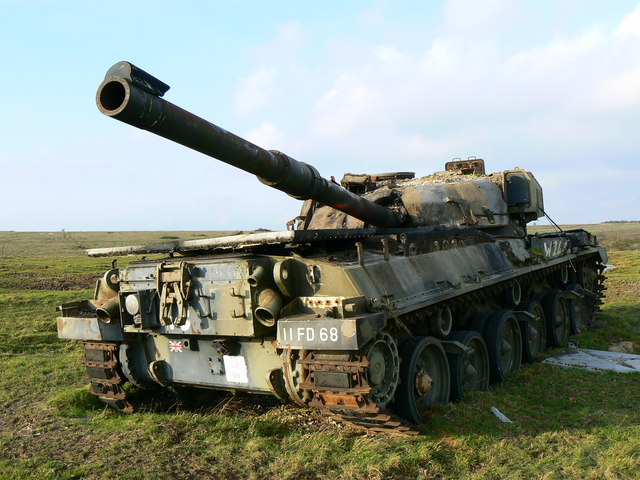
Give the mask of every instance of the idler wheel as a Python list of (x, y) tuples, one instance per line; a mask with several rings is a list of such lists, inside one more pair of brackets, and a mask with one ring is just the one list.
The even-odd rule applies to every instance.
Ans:
[(589, 311), (589, 306), (587, 305), (588, 299), (583, 293), (582, 287), (578, 284), (571, 284), (567, 286), (566, 290), (573, 292), (579, 296), (573, 295), (568, 299), (570, 315), (570, 331), (571, 335), (576, 335), (586, 330), (589, 326), (590, 317), (587, 312)]
[(450, 374), (447, 356), (440, 341), (432, 337), (410, 337), (405, 340), (400, 349), (400, 353), (402, 360), (400, 371), (400, 383), (397, 388), (395, 405), (398, 414), (410, 422), (417, 424), (425, 423), (431, 406), (440, 403), (446, 403), (449, 397), (450, 389)]
[(490, 364), (486, 345), (484, 340), (478, 332), (474, 331), (459, 331), (452, 335), (450, 340), (460, 342), (471, 350), (465, 353), (447, 353), (451, 374), (451, 392), (450, 397), (451, 401), (460, 401), (466, 392), (474, 390), (484, 391), (488, 389), (490, 378)]
[(522, 342), (521, 333), (518, 322), (512, 311), (502, 311), (493, 313), (490, 318), (486, 328), (485, 337), (490, 363), (490, 377), (492, 382), (501, 382), (520, 368), (522, 356)]
[(281, 356), (283, 360), (283, 375), (285, 388), (291, 400), (295, 403), (301, 406), (307, 406), (312, 397), (312, 392), (301, 388), (300, 385), (307, 379), (308, 371), (300, 361), (306, 357), (308, 350), (285, 350)]
[(367, 382), (371, 388), (371, 395), (376, 404), (381, 407), (387, 405), (392, 399), (397, 387), (400, 373), (400, 361), (397, 347), (392, 337), (387, 333), (383, 332), (376, 336), (372, 341), (367, 351), (366, 355), (369, 365), (366, 375)]
[(536, 361), (537, 357), (546, 350), (547, 344), (547, 328), (544, 310), (541, 303), (537, 300), (530, 300), (519, 306), (519, 310), (525, 311), (534, 316), (525, 323), (521, 325), (522, 343), (522, 349), (523, 353), (522, 358), (523, 362), (532, 362)]
[(566, 344), (569, 336), (570, 328), (570, 312), (568, 302), (564, 295), (558, 289), (547, 294), (543, 299), (542, 303), (546, 319), (547, 327), (547, 343), (549, 347), (559, 347)]

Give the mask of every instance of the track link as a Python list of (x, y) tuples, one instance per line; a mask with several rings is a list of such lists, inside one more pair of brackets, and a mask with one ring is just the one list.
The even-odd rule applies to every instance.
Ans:
[(84, 354), (80, 361), (86, 367), (86, 377), (90, 383), (90, 393), (96, 396), (103, 403), (115, 409), (125, 413), (133, 413), (133, 405), (127, 400), (123, 385), (126, 380), (121, 370), (118, 354), (119, 350), (119, 342), (81, 342), (84, 347)]
[[(371, 389), (366, 380), (366, 375), (369, 365), (368, 359), (364, 355), (351, 354), (349, 359), (335, 360), (315, 357), (317, 352), (309, 352), (301, 362), (309, 372), (301, 387), (313, 393), (309, 406), (316, 408), (324, 415), (357, 429), (361, 429), (371, 433), (383, 433), (401, 435), (416, 435), (420, 433), (416, 426), (376, 405), (371, 394)], [(344, 387), (325, 387), (315, 381), (319, 373), (333, 375), (340, 375), (347, 381)]]

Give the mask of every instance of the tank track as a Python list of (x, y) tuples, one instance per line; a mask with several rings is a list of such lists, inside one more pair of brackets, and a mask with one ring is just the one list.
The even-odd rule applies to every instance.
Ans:
[[(352, 359), (348, 360), (330, 359), (320, 359), (316, 358), (315, 352), (311, 352), (300, 362), (308, 370), (307, 381), (302, 383), (299, 387), (313, 391), (313, 396), (308, 406), (317, 408), (322, 414), (351, 427), (377, 433), (384, 432), (389, 434), (406, 435), (416, 435), (420, 433), (416, 426), (378, 406), (371, 395), (371, 387), (367, 384), (366, 375), (369, 366), (369, 362), (364, 355), (351, 355)], [(346, 388), (326, 387), (317, 385), (314, 381), (315, 372), (337, 373), (342, 374), (346, 372), (351, 374), (351, 386)]]
[[(308, 406), (318, 409), (322, 414), (351, 427), (373, 433), (383, 433), (401, 435), (420, 435), (420, 427), (410, 423), (397, 415), (376, 404), (371, 395), (371, 389), (366, 381), (366, 372), (370, 364), (364, 355), (352, 354), (350, 359), (346, 360), (316, 358), (315, 352), (311, 351), (300, 362), (307, 371), (306, 380), (299, 386), (312, 392), (312, 398)], [(513, 284), (505, 281), (504, 283), (467, 294), (453, 300), (455, 305), (468, 305), (486, 300)], [(343, 373), (347, 372), (351, 374), (351, 387), (347, 388), (326, 387), (317, 385), (314, 380), (315, 372)], [(594, 266), (596, 275), (593, 294), (595, 298), (592, 314), (591, 323), (600, 309), (606, 288), (603, 283), (605, 278), (603, 274), (605, 266), (597, 261)], [(518, 278), (517, 281), (533, 281), (538, 280), (561, 268), (563, 264), (530, 273)], [(591, 258), (587, 257), (582, 263), (587, 264)]]
[(84, 353), (80, 361), (86, 367), (86, 377), (90, 383), (90, 393), (96, 396), (100, 401), (109, 406), (124, 413), (133, 413), (133, 404), (126, 397), (126, 393), (123, 387), (126, 380), (122, 372), (119, 360), (119, 342), (81, 342), (84, 347)]
[(600, 306), (604, 303), (602, 299), (607, 297), (604, 292), (608, 289), (604, 283), (605, 278), (604, 271), (607, 267), (600, 262), (597, 262), (595, 266), (596, 274), (594, 291), (589, 293), (591, 293), (594, 295), (594, 303), (589, 324), (591, 326), (595, 325), (597, 313), (601, 310)]

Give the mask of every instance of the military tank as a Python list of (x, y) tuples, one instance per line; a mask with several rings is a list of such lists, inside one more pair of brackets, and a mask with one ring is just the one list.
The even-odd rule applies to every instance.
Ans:
[(587, 230), (528, 235), (526, 224), (545, 215), (541, 187), (531, 173), (519, 168), (486, 175), (484, 161), (473, 157), (447, 162), (443, 171), (417, 179), (412, 171), (375, 174), (345, 174), (340, 183), (322, 178), (316, 169), (281, 152), (265, 150), (162, 99), (169, 86), (126, 61), (110, 68), (97, 92), (97, 106), (103, 114), (181, 144), (257, 176), (259, 181), (303, 201), (300, 213), (281, 231), (252, 233), (206, 239), (88, 250), (90, 256), (138, 255), (139, 259), (122, 268), (112, 268), (98, 281), (93, 299), (60, 305), (57, 323), (59, 338), (80, 340), (84, 346), (83, 359), (94, 395), (104, 403), (127, 413), (133, 409), (124, 387), (127, 381), (141, 388), (155, 387), (187, 396), (213, 390), (265, 394), (315, 408), (346, 423), (374, 431), (417, 432), (415, 425), (425, 422), (433, 405), (461, 399), (467, 391), (487, 389), (491, 383), (504, 381), (525, 363), (535, 361), (549, 347), (563, 346), (569, 337), (592, 325), (602, 297), (606, 252)]

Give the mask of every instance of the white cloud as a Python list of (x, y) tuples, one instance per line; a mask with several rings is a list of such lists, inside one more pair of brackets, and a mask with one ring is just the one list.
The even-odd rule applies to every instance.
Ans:
[(269, 122), (263, 121), (260, 126), (251, 130), (246, 134), (245, 138), (251, 142), (265, 149), (274, 149), (283, 148), (278, 146), (285, 142), (283, 132), (274, 124)]
[(455, 32), (459, 36), (471, 37), (475, 39), (493, 37), (494, 34), (500, 32), (506, 22), (513, 21), (514, 3), (507, 0), (447, 0), (444, 5), (445, 29), (451, 32)]
[(358, 19), (358, 22), (362, 25), (369, 27), (378, 27), (382, 25), (385, 21), (385, 15), (381, 6), (378, 5), (368, 9), (363, 12)]
[(592, 101), (593, 107), (599, 112), (608, 111), (628, 111), (637, 112), (640, 107), (640, 58), (638, 64), (628, 70), (618, 72), (617, 75), (613, 75), (594, 87)]
[(460, 54), (454, 51), (453, 39), (437, 38), (433, 42), (428, 50), (420, 61), (420, 65), (426, 74), (435, 74), (442, 75), (452, 71), (457, 66), (456, 56)]
[(302, 26), (299, 22), (294, 21), (281, 24), (276, 27), (277, 36), (273, 41), (259, 47), (250, 55), (252, 64), (256, 65), (249, 74), (238, 80), (235, 92), (235, 111), (240, 115), (246, 116), (253, 115), (262, 109), (276, 105), (287, 95), (289, 86), (288, 82), (297, 77), (296, 67), (304, 41)]
[(277, 30), (279, 34), (276, 43), (288, 50), (294, 49), (298, 47), (303, 38), (303, 32), (301, 24), (295, 20), (278, 25)]
[(276, 87), (275, 82), (277, 75), (276, 69), (264, 66), (261, 66), (239, 81), (236, 91), (235, 98), (235, 108), (237, 113), (244, 114), (249, 114), (257, 111), (271, 103)]
[[(431, 158), (447, 158), (452, 156), (452, 152), (460, 151), (464, 148), (463, 145), (467, 142), (463, 139), (441, 139), (433, 140), (420, 135), (410, 135), (398, 145), (398, 151), (402, 152), (403, 156), (413, 160), (417, 160)], [(426, 172), (418, 172), (419, 175)]]
[(397, 46), (391, 45), (376, 45), (373, 49), (374, 56), (378, 61), (383, 62), (389, 64), (396, 64), (401, 62), (406, 58), (406, 54), (398, 50)]
[(640, 4), (638, 4), (635, 10), (629, 14), (624, 17), (620, 23), (616, 31), (616, 34), (622, 37), (627, 36), (633, 36), (640, 37)]
[(315, 130), (322, 135), (327, 135), (333, 138), (346, 138), (356, 130), (365, 129), (380, 118), (377, 107), (380, 103), (376, 86), (373, 82), (363, 80), (358, 72), (351, 73), (349, 72), (339, 76), (332, 88), (323, 94), (317, 102), (318, 117), (314, 122)]

